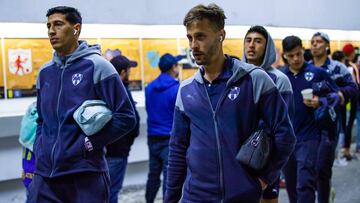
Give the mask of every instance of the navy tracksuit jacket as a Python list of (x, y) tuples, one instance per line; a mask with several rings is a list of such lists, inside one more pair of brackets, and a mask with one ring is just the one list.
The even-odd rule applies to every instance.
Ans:
[[(273, 82), (266, 72), (252, 65), (244, 63), (232, 58), (227, 58), (230, 62), (230, 68), (232, 75), (226, 84), (225, 89), (219, 98), (215, 111), (212, 107), (200, 70), (192, 77), (182, 82), (177, 97), (172, 134), (170, 140), (167, 186), (165, 202), (216, 202), (254, 202), (259, 201), (262, 192), (258, 177), (271, 184), (278, 178), (281, 168), (287, 160), (294, 147), (295, 137), (288, 115), (286, 106)], [(235, 157), (241, 145), (258, 126), (260, 119), (264, 120), (265, 124), (269, 127), (273, 135), (274, 147), (270, 163), (266, 169), (260, 174), (255, 175), (248, 171), (236, 161)]]
[[(60, 57), (55, 53), (52, 61), (44, 65), (40, 71), (37, 82), (37, 106), (39, 117), (35, 143), (34, 144), (34, 152), (37, 160), (35, 173), (47, 178), (51, 178), (81, 172), (104, 172), (108, 171), (105, 156), (105, 146), (120, 138), (134, 128), (136, 121), (134, 110), (118, 74), (113, 66), (101, 56), (100, 47), (97, 45), (90, 46), (84, 41), (79, 41), (79, 46), (75, 52), (69, 56), (65, 57)], [(86, 151), (84, 144), (85, 134), (78, 125), (73, 118), (74, 111), (86, 100), (100, 100), (104, 101), (113, 113), (112, 119), (105, 125), (103, 129), (89, 138), (94, 148), (91, 152)]]

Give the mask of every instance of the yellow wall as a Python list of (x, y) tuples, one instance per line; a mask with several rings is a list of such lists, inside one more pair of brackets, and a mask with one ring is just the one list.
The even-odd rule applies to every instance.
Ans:
[(131, 68), (130, 76), (129, 79), (132, 80), (141, 80), (141, 73), (140, 52), (140, 44), (139, 39), (102, 39), (100, 40), (101, 48), (101, 52), (103, 53), (108, 49), (114, 50), (115, 49), (119, 49), (122, 53), (122, 54), (128, 58), (133, 61), (136, 61), (138, 64), (138, 66), (134, 68)]
[(0, 68), (1, 66), (0, 71), (0, 88), (3, 88), (4, 86), (3, 67), (2, 56), (1, 51), (2, 53), (1, 49), (2, 51), (2, 42), (0, 45)]
[[(53, 51), (48, 39), (28, 39), (24, 38), (20, 39), (10, 38), (5, 38), (4, 41), (5, 58), (2, 58), (2, 54), (0, 54), (0, 87), (4, 87), (3, 74), (3, 67), (2, 60), (5, 60), (6, 80), (8, 90), (17, 89), (31, 89), (35, 84), (39, 68), (46, 62), (52, 59), (52, 55)], [(157, 77), (160, 73), (158, 66), (158, 61), (161, 55), (168, 53), (175, 55), (178, 55), (184, 49), (189, 49), (188, 40), (184, 38), (178, 40), (174, 38), (162, 39), (137, 39), (139, 38), (127, 39), (111, 38), (93, 39), (86, 39), (90, 45), (100, 43), (102, 48), (102, 53), (104, 53), (106, 49), (120, 49), (122, 53), (129, 58), (138, 62), (138, 67), (131, 69), (130, 80), (141, 80), (144, 75), (143, 83), (147, 84)], [(9, 49), (31, 49), (31, 55), (32, 67), (33, 71), (30, 74), (20, 75), (11, 74), (9, 70)], [(243, 39), (226, 39), (223, 45), (224, 53), (241, 58), (243, 53)], [(360, 47), (360, 41), (347, 41), (333, 40), (331, 43), (331, 51), (341, 50), (346, 43), (351, 43), (355, 46)], [(193, 75), (197, 71), (196, 67), (192, 69), (184, 69), (180, 71), (180, 78), (183, 80)], [(281, 39), (275, 39), (274, 42), (280, 53), (282, 53)], [(304, 40), (303, 44), (305, 48), (311, 48), (310, 40)], [(280, 64), (282, 64), (282, 60), (280, 59)]]
[[(5, 53), (6, 75), (7, 89), (31, 89), (36, 82), (36, 76), (37, 78), (39, 68), (47, 61), (51, 60), (52, 56), (52, 47), (51, 47), (48, 39), (5, 39)], [(8, 49), (31, 49), (32, 73), (23, 75), (22, 76), (11, 74), (9, 70), (9, 62)]]
[(242, 58), (243, 50), (243, 40), (241, 39), (225, 39), (223, 43), (223, 48), (224, 54), (226, 54), (236, 56), (241, 59)]
[(81, 38), (78, 40), (85, 40), (88, 44), (92, 45), (90, 44), (98, 44), (98, 40), (95, 38)]
[(142, 39), (142, 48), (143, 48), (142, 52), (144, 72), (144, 83), (147, 84), (156, 78), (160, 73), (158, 66), (159, 59), (163, 54), (168, 53), (175, 55), (178, 53), (177, 46), (177, 40), (175, 39)]

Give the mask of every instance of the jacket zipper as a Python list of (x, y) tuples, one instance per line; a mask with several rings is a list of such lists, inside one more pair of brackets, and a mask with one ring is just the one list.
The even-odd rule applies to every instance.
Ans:
[(225, 196), (224, 193), (223, 172), (223, 168), (222, 167), (223, 165), (220, 141), (220, 137), (219, 136), (217, 122), (216, 117), (216, 113), (220, 105), (220, 104), (224, 98), (224, 94), (225, 96), (227, 91), (227, 86), (225, 89), (223, 93), (219, 99), (217, 104), (215, 108), (215, 110), (213, 110), (210, 97), (209, 96), (206, 87), (205, 83), (204, 85), (204, 87), (208, 100), (209, 104), (213, 114), (213, 119), (215, 127), (215, 135), (217, 144), (218, 154), (219, 167), (220, 175), (219, 173), (220, 179), (219, 177), (220, 185), (221, 199), (221, 203), (225, 202), (224, 201)]
[(60, 135), (61, 123), (59, 115), (60, 102), (60, 98), (62, 93), (63, 83), (63, 78), (65, 67), (62, 67), (62, 69), (60, 81), (60, 88), (58, 97), (57, 106), (57, 111), (58, 126), (58, 130), (55, 142), (52, 148), (51, 153), (51, 159), (52, 169), (50, 175), (50, 177), (52, 177), (55, 170), (55, 159), (54, 154), (55, 148), (57, 144), (58, 140), (58, 138)]

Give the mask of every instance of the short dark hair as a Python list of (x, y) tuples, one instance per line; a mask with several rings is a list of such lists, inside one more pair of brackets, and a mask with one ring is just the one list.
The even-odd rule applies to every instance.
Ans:
[(206, 6), (205, 7), (202, 3), (192, 8), (186, 15), (183, 21), (183, 26), (187, 26), (195, 21), (203, 20), (204, 19), (208, 19), (209, 21), (213, 26), (214, 30), (218, 31), (224, 28), (225, 22), (226, 17), (224, 13), (224, 10), (217, 5), (213, 3)]
[(255, 25), (255, 26), (250, 27), (245, 36), (246, 36), (250, 33), (256, 32), (257, 33), (261, 34), (265, 39), (266, 41), (268, 37), (268, 33), (267, 31), (264, 27), (259, 25)]
[(313, 56), (311, 50), (312, 49), (305, 49), (304, 52), (304, 60), (308, 62), (313, 60)]
[(332, 55), (332, 59), (338, 61), (340, 61), (341, 62), (345, 57), (344, 53), (341, 51), (335, 51)]
[(71, 23), (72, 24), (78, 24), (76, 23), (82, 24), (82, 18), (80, 13), (76, 8), (64, 6), (59, 6), (51, 8), (47, 11), (46, 17), (48, 17), (56, 13), (60, 13), (65, 15), (65, 19)]
[(288, 52), (292, 50), (297, 47), (299, 47), (303, 48), (301, 39), (299, 37), (292, 35), (293, 36), (288, 36), (282, 40), (282, 47), (284, 52)]

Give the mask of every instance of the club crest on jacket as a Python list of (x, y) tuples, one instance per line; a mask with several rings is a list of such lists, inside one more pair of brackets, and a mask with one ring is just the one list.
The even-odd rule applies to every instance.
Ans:
[(304, 76), (307, 81), (311, 81), (313, 79), (314, 75), (314, 73), (310, 72), (306, 72)]
[(230, 91), (228, 95), (228, 98), (233, 101), (237, 98), (240, 92), (240, 88), (238, 87), (231, 87)]
[(74, 86), (76, 86), (82, 81), (83, 77), (84, 76), (80, 73), (75, 73), (77, 74), (73, 74), (72, 77), (72, 82)]

